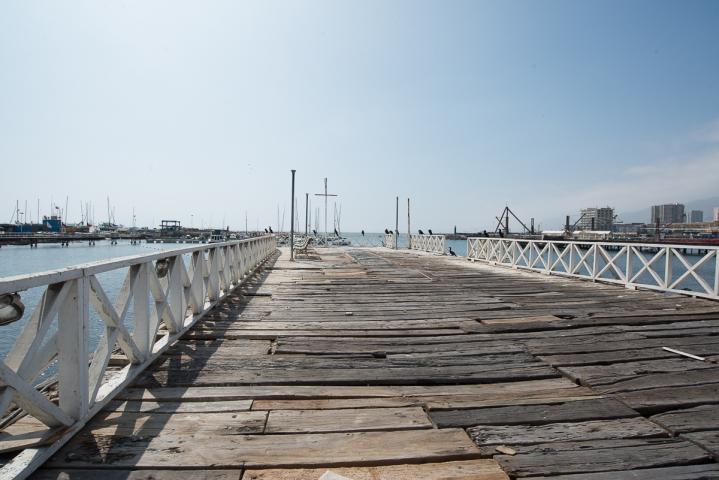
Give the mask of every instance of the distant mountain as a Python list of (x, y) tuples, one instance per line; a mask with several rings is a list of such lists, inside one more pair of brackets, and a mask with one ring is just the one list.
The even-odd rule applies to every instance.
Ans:
[[(719, 196), (713, 197), (686, 202), (684, 202), (685, 208), (685, 212), (688, 215), (691, 210), (702, 210), (704, 213), (704, 221), (710, 221), (713, 217), (713, 211), (715, 207), (719, 207)], [(641, 222), (648, 223), (651, 219), (650, 206), (647, 206), (645, 209), (619, 213), (617, 219), (623, 221), (624, 223)]]

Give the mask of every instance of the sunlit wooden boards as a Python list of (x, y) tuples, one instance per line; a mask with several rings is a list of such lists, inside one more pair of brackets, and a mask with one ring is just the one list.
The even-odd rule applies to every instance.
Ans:
[(410, 478), (478, 480), (533, 477), (582, 478), (716, 478), (716, 407), (719, 403), (719, 365), (692, 361), (661, 349), (664, 345), (710, 357), (718, 353), (719, 308), (710, 302), (490, 268), (457, 260), (382, 250), (329, 249), (316, 261), (290, 264), (284, 256), (266, 270), (262, 281), (246, 287), (250, 295), (231, 297), (113, 402), (45, 466), (41, 478), (57, 478), (63, 472), (73, 478), (185, 478), (274, 480), (319, 478), (326, 474), (359, 480)]
[(203, 465), (215, 468), (325, 466), (399, 464), (479, 458), (478, 449), (461, 429), (421, 430), (311, 434), (260, 435), (214, 435), (211, 440), (188, 433), (150, 437), (113, 437), (81, 436), (74, 439), (46, 464), (48, 468), (156, 468), (196, 468)]
[[(516, 447), (517, 455), (499, 455), (495, 457), (506, 472), (516, 477), (561, 475), (568, 474), (584, 474), (596, 472), (619, 471), (630, 471), (640, 469), (689, 465), (699, 463), (708, 463), (712, 461), (711, 456), (704, 450), (691, 443), (680, 439), (660, 438), (644, 438), (640, 439), (596, 440), (577, 442), (556, 442)], [(623, 478), (618, 476), (608, 478)]]
[(410, 464), (367, 467), (344, 467), (309, 469), (272, 469), (262, 470), (250, 469), (245, 472), (243, 480), (317, 480), (323, 477), (327, 480), (337, 479), (366, 480), (410, 480), (414, 479), (433, 480), (508, 480), (507, 476), (495, 461), (490, 459), (479, 459), (475, 460), (455, 461), (440, 463)]

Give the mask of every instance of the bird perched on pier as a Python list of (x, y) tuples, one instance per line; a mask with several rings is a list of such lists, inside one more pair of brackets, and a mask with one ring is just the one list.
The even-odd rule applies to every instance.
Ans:
[(317, 235), (317, 231), (314, 229), (312, 231), (314, 236), (315, 235), (316, 236)]
[(339, 237), (339, 233), (337, 229), (335, 227), (334, 231), (335, 235)]
[(449, 247), (449, 254), (452, 256), (456, 256), (456, 254), (452, 249), (452, 247)]
[(428, 229), (428, 231), (429, 235), (433, 235), (433, 233), (431, 229)]
[(386, 228), (385, 227), (384, 233), (388, 235), (389, 233), (390, 235), (390, 231)]
[(265, 233), (269, 233), (268, 229), (266, 227), (264, 230)]
[(424, 233), (420, 228), (418, 231), (419, 235), (424, 235)]
[(274, 233), (270, 225), (269, 229), (269, 233)]
[(361, 235), (364, 236), (365, 236), (365, 231), (363, 230), (361, 230)]

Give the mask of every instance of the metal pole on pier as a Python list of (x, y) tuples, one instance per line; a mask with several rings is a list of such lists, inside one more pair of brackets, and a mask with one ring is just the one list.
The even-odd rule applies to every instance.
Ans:
[(291, 169), (292, 179), (291, 205), (291, 218), (290, 241), (290, 261), (294, 261), (294, 236), (295, 204), (295, 177), (296, 169)]
[(309, 210), (308, 209), (309, 199), (309, 195), (310, 194), (306, 193), (306, 199), (305, 218), (305, 234), (307, 237), (308, 233), (308, 214)]
[(396, 200), (396, 217), (395, 236), (396, 234), (395, 241), (395, 249), (399, 248), (398, 247), (399, 236), (398, 221), (399, 202), (399, 198), (397, 195)]
[(411, 242), (411, 238), (410, 217), (410, 198), (408, 198), (407, 201), (407, 219), (408, 249), (412, 249)]
[[(324, 214), (325, 229), (324, 236), (325, 246), (327, 246), (327, 240), (328, 236), (327, 227), (327, 201), (329, 196), (337, 197), (337, 194), (329, 194), (327, 188), (327, 179), (325, 176), (324, 181), (324, 193), (316, 194), (314, 195), (324, 197), (325, 205), (325, 216)], [(315, 218), (317, 222), (319, 215), (319, 208)]]

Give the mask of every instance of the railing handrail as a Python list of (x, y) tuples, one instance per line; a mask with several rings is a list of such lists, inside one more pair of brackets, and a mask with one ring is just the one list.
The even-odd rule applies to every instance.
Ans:
[[(719, 300), (719, 247), (702, 245), (596, 241), (515, 239), (486, 237), (469, 237), (467, 241), (467, 258), (519, 269), (623, 285), (628, 288), (643, 288)], [(700, 258), (694, 261), (685, 258), (686, 250), (697, 250)]]
[(410, 247), (412, 250), (416, 250), (434, 253), (443, 254), (445, 253), (445, 240), (446, 236), (443, 234), (411, 234), (409, 239), (410, 243)]
[(719, 249), (719, 246), (712, 245), (690, 244), (651, 243), (635, 242), (619, 242), (604, 240), (581, 240), (531, 239), (516, 238), (496, 237), (468, 237), (467, 240), (481, 240), (504, 241), (509, 241), (523, 243), (542, 243), (565, 244), (576, 244), (583, 245), (602, 244), (626, 247), (626, 246), (639, 247), (663, 248), (665, 247), (685, 249), (704, 250), (706, 249), (715, 250)]
[(94, 275), (116, 269), (172, 257), (182, 254), (182, 255), (211, 248), (249, 243), (261, 239), (274, 237), (274, 235), (265, 235), (245, 239), (214, 243), (208, 243), (192, 246), (158, 251), (151, 253), (118, 257), (110, 259), (84, 263), (66, 267), (34, 273), (0, 277), (0, 295), (7, 293), (12, 293), (40, 286), (79, 278), (83, 276)]

